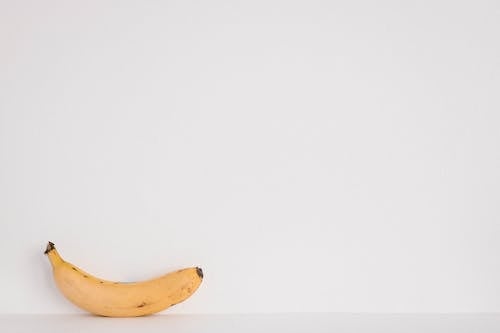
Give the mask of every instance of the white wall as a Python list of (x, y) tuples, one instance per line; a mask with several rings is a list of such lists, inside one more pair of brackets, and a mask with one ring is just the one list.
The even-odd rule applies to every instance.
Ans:
[(2, 1), (0, 5), (0, 263), (0, 312), (57, 313), (78, 312), (56, 292), (43, 250), (47, 241), (53, 240), (64, 257), (96, 275), (111, 279), (128, 280), (148, 278), (182, 266), (201, 265), (207, 277), (197, 294), (172, 312), (363, 311), (500, 311), (500, 122), (499, 1), (64, 1)]

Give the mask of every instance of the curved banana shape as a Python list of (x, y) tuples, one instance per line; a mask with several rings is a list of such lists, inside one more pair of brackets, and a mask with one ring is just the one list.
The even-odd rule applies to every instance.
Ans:
[(112, 317), (132, 317), (148, 315), (161, 311), (188, 298), (197, 290), (203, 279), (203, 273), (200, 267), (195, 267), (178, 270), (148, 281), (127, 283), (103, 280), (93, 276), (61, 258), (52, 242), (49, 242), (45, 251), (52, 265), (54, 278), (58, 287), (65, 297), (80, 308), (97, 315)]

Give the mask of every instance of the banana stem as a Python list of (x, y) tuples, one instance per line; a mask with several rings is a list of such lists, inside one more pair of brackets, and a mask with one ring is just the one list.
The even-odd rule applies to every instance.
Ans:
[(48, 243), (45, 251), (44, 254), (48, 254), (50, 252), (55, 249), (55, 247), (54, 243), (53, 243), (49, 241)]
[(46, 254), (48, 257), (50, 261), (52, 266), (54, 267), (59, 264), (63, 262), (63, 260), (58, 253), (55, 247), (54, 243), (53, 243), (49, 241), (45, 251), (44, 254)]

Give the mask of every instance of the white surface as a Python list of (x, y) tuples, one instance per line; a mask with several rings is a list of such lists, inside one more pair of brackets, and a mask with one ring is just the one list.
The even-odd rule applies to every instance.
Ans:
[(302, 314), (255, 314), (237, 315), (231, 314), (209, 315), (159, 315), (151, 317), (135, 318), (106, 318), (89, 316), (69, 315), (9, 315), (0, 316), (0, 329), (4, 332), (28, 333), (35, 332), (63, 333), (68, 331), (93, 333), (108, 332), (144, 332), (153, 333), (157, 332), (184, 333), (215, 332), (219, 333), (234, 332), (244, 333), (249, 332), (300, 332), (373, 333), (377, 332), (384, 333), (423, 333), (443, 332), (464, 333), (479, 332), (483, 333), (498, 332), (500, 328), (500, 314), (360, 314), (316, 313)]
[(1, 238), (0, 313), (69, 313), (78, 312), (55, 291), (46, 259), (41, 253), (48, 239), (54, 241), (66, 259), (101, 277), (119, 280), (145, 279), (182, 266), (201, 265), (207, 277), (195, 296), (171, 312), (376, 311), (500, 311), (500, 222), (500, 94), (499, 1), (124, 1), (4, 1), (0, 2), (0, 208)]

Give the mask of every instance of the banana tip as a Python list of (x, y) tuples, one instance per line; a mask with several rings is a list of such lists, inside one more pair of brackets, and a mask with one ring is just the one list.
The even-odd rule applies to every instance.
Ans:
[(45, 249), (44, 254), (48, 254), (51, 251), (55, 249), (55, 247), (54, 243), (49, 241), (47, 245), (46, 250)]
[(200, 278), (203, 278), (203, 272), (201, 268), (200, 267), (196, 267), (196, 269), (197, 273)]

